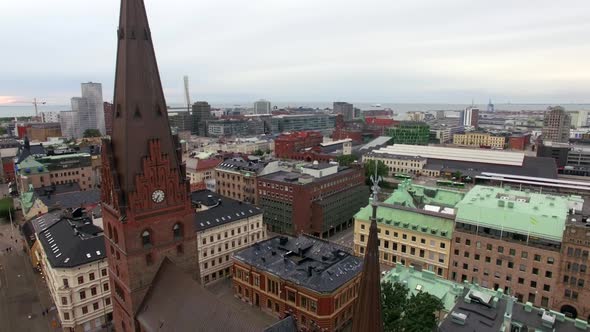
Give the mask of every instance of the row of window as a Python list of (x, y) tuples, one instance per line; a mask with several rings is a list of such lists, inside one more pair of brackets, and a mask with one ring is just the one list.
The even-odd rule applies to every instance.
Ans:
[[(153, 242), (152, 235), (150, 230), (146, 229), (141, 232), (141, 243), (144, 248), (148, 248), (152, 246)], [(175, 223), (172, 228), (172, 235), (175, 240), (182, 238), (183, 234), (183, 228), (181, 223)], [(111, 224), (107, 224), (107, 234), (110, 240), (111, 239), (117, 244), (119, 240), (118, 237), (118, 233), (117, 229), (112, 227)]]
[[(384, 263), (390, 263), (396, 264), (398, 261), (398, 256), (384, 252), (380, 258), (380, 261)], [(430, 271), (436, 271), (437, 275), (442, 276), (444, 271), (443, 268), (431, 265), (425, 263), (422, 267), (427, 269)], [(399, 257), (399, 261), (403, 266), (407, 266), (406, 261), (403, 257)], [(444, 263), (445, 255), (439, 254), (443, 256), (439, 258), (439, 263)], [(434, 261), (434, 253), (429, 252), (429, 259)], [(410, 265), (412, 266), (421, 265), (420, 262), (413, 261)], [(365, 250), (365, 247), (359, 247), (360, 254), (364, 254)]]
[[(82, 307), (81, 308), (81, 313), (84, 315), (89, 313), (89, 308), (88, 306), (84, 306)], [(92, 310), (95, 311), (99, 310), (100, 308), (99, 302), (96, 302), (92, 304)], [(66, 321), (71, 319), (70, 314), (69, 312), (64, 312), (63, 315), (63, 319), (66, 320)], [(106, 299), (105, 297), (105, 306), (109, 306), (111, 304), (111, 300), (108, 296)]]
[[(540, 254), (533, 254), (533, 261), (541, 262), (542, 258)], [(511, 256), (516, 256), (516, 249), (512, 248), (508, 248), (508, 254)], [(522, 251), (519, 256), (524, 259), (528, 259), (529, 255), (527, 251)], [(497, 246), (497, 253), (504, 254), (505, 250), (504, 246)], [(546, 264), (554, 264), (555, 260), (553, 257), (547, 257)], [(485, 245), (487, 251), (493, 251), (493, 245), (489, 243)], [(482, 244), (480, 241), (476, 241), (475, 247), (478, 249), (482, 249)], [(466, 247), (471, 245), (471, 239), (465, 239), (465, 243)], [(457, 243), (461, 243), (461, 238), (456, 236), (455, 241)], [(456, 249), (455, 251), (456, 255), (458, 255)]]
[[(85, 300), (87, 297), (86, 293), (87, 294), (86, 290), (80, 290), (78, 294), (80, 300)], [(98, 294), (97, 287), (92, 287), (90, 290), (90, 296), (95, 296)], [(104, 292), (108, 292), (109, 290), (109, 285), (110, 284), (106, 283), (102, 285), (103, 291)], [(62, 297), (61, 300), (62, 305), (66, 305), (68, 304), (67, 297)]]
[(579, 248), (576, 248), (568, 247), (566, 253), (567, 251), (567, 256), (571, 257), (582, 258), (585, 260), (587, 260), (589, 256), (589, 251), (587, 250), (583, 250)]
[[(446, 248), (446, 244), (445, 242), (441, 242), (440, 241), (439, 246), (442, 250)], [(402, 233), (402, 240), (408, 240), (408, 234), (404, 233)], [(415, 236), (410, 236), (411, 242), (417, 242), (418, 238)], [(430, 244), (431, 248), (436, 246), (436, 241), (431, 239)], [(361, 233), (360, 238), (360, 242), (365, 242), (365, 235)], [(419, 238), (421, 244), (426, 245), (426, 238)], [(393, 237), (398, 238), (399, 236), (398, 232), (393, 232)], [(385, 230), (385, 236), (389, 236), (390, 235), (390, 231), (389, 230)], [(361, 222), (361, 229), (365, 229), (365, 224)], [(378, 233), (381, 233), (381, 228), (378, 228)], [(387, 242), (389, 241), (384, 241)]]
[[(519, 264), (519, 272), (527, 272), (527, 266), (524, 264)], [(537, 267), (533, 267), (531, 273), (534, 275), (541, 275), (540, 271)], [(552, 271), (547, 270), (544, 274), (545, 278), (552, 278)], [(465, 270), (469, 269), (469, 263), (463, 263), (461, 267)], [(502, 259), (496, 259), (496, 265), (502, 267)], [(508, 268), (513, 269), (514, 267), (514, 263), (509, 261), (507, 265)], [(485, 261), (487, 263), (491, 263), (491, 258), (487, 255)], [(458, 262), (453, 260), (453, 267), (458, 267)], [(474, 272), (478, 272), (478, 267), (473, 267)], [(479, 260), (479, 255), (476, 255), (476, 260)], [(484, 269), (484, 271), (486, 270), (488, 269)]]
[[(246, 224), (242, 227), (238, 227), (234, 229), (228, 231), (227, 229), (224, 233), (223, 239), (227, 239), (229, 235), (234, 236), (237, 232), (237, 234), (241, 234), (243, 228), (243, 232), (247, 232), (248, 228)], [(215, 238), (220, 241), (222, 237), (220, 232), (215, 236), (212, 235), (207, 238), (205, 235), (202, 239), (202, 244), (204, 245), (208, 243), (207, 241), (208, 239), (209, 243), (213, 243), (215, 239)], [(253, 231), (254, 227), (259, 228), (260, 226), (260, 222), (256, 222), (256, 224), (250, 224), (250, 229)]]
[[(85, 280), (85, 276), (80, 274), (77, 278), (77, 285), (79, 285), (84, 284)], [(95, 272), (91, 272), (89, 273), (88, 274), (88, 280), (91, 281), (95, 280), (97, 276)], [(65, 288), (69, 288), (69, 279), (63, 277), (62, 281)], [(108, 273), (106, 268), (102, 268), (104, 269), (101, 269), (100, 273), (102, 277), (107, 277)]]
[(204, 284), (214, 281), (218, 279), (221, 279), (225, 277), (229, 277), (231, 274), (230, 269), (228, 266), (227, 268), (217, 271), (215, 271), (210, 274), (204, 275), (203, 280)]

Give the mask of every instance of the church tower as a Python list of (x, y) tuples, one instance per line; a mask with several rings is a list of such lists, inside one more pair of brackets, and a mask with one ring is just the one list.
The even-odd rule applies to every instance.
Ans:
[(171, 134), (165, 101), (160, 79), (150, 30), (143, 0), (121, 0), (119, 27), (117, 33), (118, 44), (114, 98), (113, 132), (111, 138), (103, 140), (102, 161), (102, 210), (111, 286), (113, 297), (113, 324), (117, 331), (140, 331), (135, 317), (143, 299), (153, 280), (162, 260), (166, 257), (185, 270), (193, 272), (196, 268), (196, 244), (189, 188), (177, 138)]

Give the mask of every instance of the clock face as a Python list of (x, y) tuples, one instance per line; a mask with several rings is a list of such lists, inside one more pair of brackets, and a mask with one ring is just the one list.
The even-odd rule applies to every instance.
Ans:
[(164, 201), (165, 195), (164, 191), (160, 190), (155, 190), (152, 194), (152, 200), (156, 203), (160, 203)]

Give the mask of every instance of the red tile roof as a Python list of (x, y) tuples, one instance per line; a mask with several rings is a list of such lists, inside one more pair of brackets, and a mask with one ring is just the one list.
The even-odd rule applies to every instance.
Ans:
[(198, 160), (196, 170), (200, 170), (211, 169), (216, 167), (223, 161), (219, 159), (201, 159), (203, 160)]

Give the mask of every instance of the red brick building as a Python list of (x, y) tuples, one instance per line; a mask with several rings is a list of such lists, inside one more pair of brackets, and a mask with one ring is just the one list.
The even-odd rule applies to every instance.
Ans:
[(112, 103), (104, 102), (104, 109), (105, 125), (106, 135), (112, 135), (113, 126), (114, 106)]
[(275, 141), (275, 156), (279, 158), (294, 159), (291, 157), (305, 149), (318, 147), (323, 141), (323, 135), (318, 132), (308, 131), (310, 132), (296, 132), (285, 134), (281, 134)]
[(364, 185), (365, 177), (363, 168), (359, 164), (349, 168), (331, 164), (319, 164), (303, 167), (301, 173), (280, 171), (257, 178), (258, 204), (265, 209), (264, 220), (270, 231), (291, 234), (307, 233), (320, 237), (326, 237), (349, 227), (352, 223), (354, 214), (368, 203), (368, 188)]
[(509, 149), (520, 150), (525, 150), (530, 143), (531, 134), (524, 134), (522, 135), (517, 135), (509, 137), (508, 141)]
[[(242, 250), (234, 254), (233, 277), (232, 283), (235, 296), (245, 302), (271, 315), (281, 318), (291, 316), (296, 320), (299, 331), (340, 331), (349, 326), (352, 318), (354, 301), (357, 297), (362, 268), (361, 259), (350, 254), (348, 250), (333, 243), (307, 236), (292, 237), (286, 236), (277, 236)], [(274, 268), (278, 264), (285, 267), (278, 269)]]

